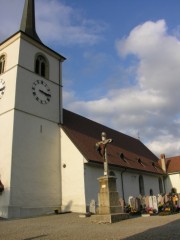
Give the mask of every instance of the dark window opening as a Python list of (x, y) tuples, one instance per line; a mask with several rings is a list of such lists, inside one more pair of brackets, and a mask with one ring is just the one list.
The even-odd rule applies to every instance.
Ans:
[(140, 175), (139, 178), (139, 191), (141, 196), (144, 196), (145, 195), (144, 184), (143, 176)]
[(124, 154), (122, 152), (120, 153), (120, 157), (124, 162), (128, 162), (127, 161)]
[(2, 55), (0, 58), (0, 74), (4, 73), (5, 69), (5, 55)]
[(39, 73), (39, 60), (37, 59), (36, 61), (35, 72), (38, 73)]
[(48, 69), (49, 71), (48, 67), (48, 64), (46, 59), (42, 55), (38, 55), (35, 61), (35, 73), (36, 73), (41, 76), (44, 77), (48, 78)]
[(109, 175), (111, 176), (115, 176), (115, 173), (112, 171), (110, 171)]
[(124, 154), (122, 153), (120, 153), (120, 157), (123, 161), (124, 159)]
[(41, 64), (41, 76), (45, 77), (45, 63), (43, 61)]
[(153, 196), (153, 191), (154, 190), (150, 189), (150, 196)]
[(152, 165), (157, 171), (157, 168), (154, 161), (153, 163), (152, 161)]
[(145, 165), (143, 164), (141, 159), (139, 157), (138, 162), (138, 163), (142, 165), (143, 166)]
[(159, 183), (159, 191), (162, 195), (163, 191), (163, 188), (162, 179), (160, 178), (158, 179)]

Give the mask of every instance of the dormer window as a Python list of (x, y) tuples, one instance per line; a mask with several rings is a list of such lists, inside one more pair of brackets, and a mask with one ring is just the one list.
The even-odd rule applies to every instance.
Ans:
[(6, 58), (5, 55), (1, 55), (0, 58), (0, 74), (4, 73), (5, 69), (5, 62)]
[(145, 165), (143, 164), (141, 159), (139, 157), (138, 159), (138, 163), (142, 165), (143, 166)]
[(122, 153), (120, 153), (120, 157), (123, 161), (124, 159), (124, 154)]
[(152, 165), (157, 171), (157, 168), (154, 161), (153, 163), (152, 161)]
[(47, 59), (42, 55), (37, 55), (36, 59), (35, 60), (35, 73), (36, 73), (41, 76), (45, 78), (49, 78), (48, 77), (49, 68)]
[(121, 152), (119, 156), (120, 156), (120, 157), (124, 162), (128, 163), (126, 159), (124, 154)]

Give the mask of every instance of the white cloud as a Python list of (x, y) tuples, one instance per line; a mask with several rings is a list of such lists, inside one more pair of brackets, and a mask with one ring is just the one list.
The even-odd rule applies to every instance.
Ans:
[(136, 63), (136, 86), (116, 89), (109, 89), (106, 95), (100, 99), (86, 102), (76, 100), (70, 105), (66, 104), (68, 108), (80, 113), (111, 127), (136, 137), (139, 131), (141, 139), (144, 140), (146, 145), (150, 147), (158, 156), (162, 153), (169, 155), (178, 155), (180, 148), (178, 144), (180, 130), (179, 130), (176, 118), (180, 113), (179, 103), (180, 75), (180, 43), (177, 37), (168, 34), (165, 20), (160, 20), (156, 22), (147, 21), (143, 24), (138, 26), (132, 30), (127, 38), (119, 40), (116, 44), (119, 55), (125, 57), (128, 55), (132, 55), (136, 56), (138, 60), (138, 64)]
[(180, 151), (180, 147), (179, 138), (172, 135), (168, 135), (168, 134), (164, 136), (160, 136), (153, 140), (148, 144), (148, 147), (155, 153), (165, 153), (166, 157), (175, 156), (179, 155)]
[(118, 51), (120, 55), (135, 54), (139, 59), (138, 75), (137, 75), (140, 86), (144, 88), (152, 88), (158, 90), (162, 93), (164, 91), (166, 94), (180, 86), (179, 76), (180, 74), (179, 61), (180, 63), (180, 43), (177, 38), (167, 35), (167, 30), (166, 24), (164, 20), (160, 20), (156, 22), (147, 22), (139, 26), (132, 30), (128, 38), (118, 42), (117, 45)]
[[(81, 11), (64, 4), (62, 1), (54, 0), (40, 0), (35, 2), (36, 6), (36, 27), (39, 37), (45, 42), (52, 45), (58, 43), (58, 45), (77, 44), (87, 44), (91, 45), (96, 43), (102, 40), (102, 34), (106, 27), (107, 27), (105, 23), (101, 22), (97, 22), (90, 19), (87, 19)], [(19, 30), (22, 13), (23, 10), (24, 0), (1, 0), (1, 26), (3, 26), (0, 33), (0, 41), (4, 39)]]
[(60, 1), (56, 0), (42, 0), (37, 2), (37, 10), (41, 8), (41, 11), (37, 11), (37, 20), (38, 24), (37, 29), (39, 33), (40, 37), (48, 42), (50, 41), (54, 43), (58, 43), (60, 45), (74, 44), (72, 45), (80, 44), (88, 44), (92, 45), (102, 40), (102, 33), (106, 27), (105, 23), (100, 22), (96, 22), (90, 19), (86, 19), (81, 11), (64, 4)]
[(156, 50), (156, 45), (160, 43), (162, 39), (166, 34), (166, 25), (164, 20), (160, 20), (156, 22), (154, 22), (148, 21), (143, 24), (136, 27), (131, 31), (128, 37), (121, 40), (117, 42), (117, 45), (119, 52), (120, 55), (134, 54), (140, 57), (148, 56), (149, 58), (149, 52), (155, 51)]
[(180, 25), (178, 25), (174, 30), (173, 28), (173, 33), (176, 38), (180, 39)]
[(63, 102), (65, 102), (67, 106), (68, 105), (72, 105), (70, 104), (74, 102), (76, 97), (75, 96), (75, 92), (74, 91), (70, 91), (69, 89), (69, 91), (63, 90)]

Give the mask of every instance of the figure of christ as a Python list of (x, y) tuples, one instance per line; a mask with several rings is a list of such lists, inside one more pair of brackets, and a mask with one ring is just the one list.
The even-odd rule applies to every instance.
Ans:
[(96, 143), (96, 148), (99, 153), (102, 157), (104, 162), (104, 176), (108, 176), (108, 166), (107, 151), (107, 145), (112, 142), (112, 139), (107, 139), (106, 137), (106, 133), (104, 132), (102, 132), (101, 137), (102, 141)]

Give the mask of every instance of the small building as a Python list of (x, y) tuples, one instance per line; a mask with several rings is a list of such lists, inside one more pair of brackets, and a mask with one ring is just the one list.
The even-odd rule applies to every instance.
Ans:
[(167, 193), (169, 193), (173, 191), (177, 192), (175, 193), (180, 193), (180, 156), (168, 157), (167, 159), (164, 154), (161, 154), (161, 165), (165, 172), (166, 172), (165, 187)]

